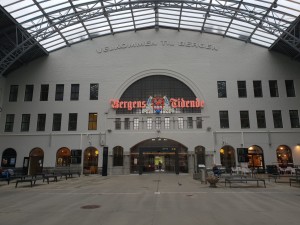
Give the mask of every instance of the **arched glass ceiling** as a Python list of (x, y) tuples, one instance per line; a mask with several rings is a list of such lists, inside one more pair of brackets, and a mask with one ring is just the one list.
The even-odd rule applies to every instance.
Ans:
[(152, 28), (158, 29), (162, 27), (174, 29), (184, 29), (202, 32), (213, 33), (238, 39), (267, 47), (271, 46), (274, 41), (279, 38), (300, 14), (300, 0), (191, 0), (181, 1), (177, 0), (169, 1), (151, 0), (153, 1), (141, 0), (106, 0), (102, 1), (84, 0), (0, 0), (1, 5), (48, 51), (52, 51), (88, 39), (96, 37), (125, 31)]

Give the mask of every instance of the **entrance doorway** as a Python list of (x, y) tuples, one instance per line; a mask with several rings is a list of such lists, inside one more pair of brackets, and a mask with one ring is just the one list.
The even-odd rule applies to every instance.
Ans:
[(84, 173), (95, 174), (99, 173), (98, 172), (98, 158), (99, 152), (96, 148), (92, 147), (88, 147), (84, 152), (84, 160), (83, 167)]
[(29, 175), (34, 175), (41, 174), (43, 169), (44, 152), (43, 151), (41, 148), (35, 148), (30, 152), (29, 159)]
[(231, 168), (236, 166), (235, 155), (235, 151), (233, 147), (231, 146), (223, 146), (220, 150), (220, 154), (221, 164), (224, 168), (225, 167), (227, 173), (229, 173), (231, 172)]
[(159, 172), (170, 173), (188, 173), (187, 148), (181, 144), (175, 141), (169, 139), (157, 138), (147, 140), (140, 143), (131, 148), (131, 152), (130, 154), (131, 160), (131, 164), (130, 169), (131, 173), (140, 173), (138, 174), (147, 173), (155, 173)]

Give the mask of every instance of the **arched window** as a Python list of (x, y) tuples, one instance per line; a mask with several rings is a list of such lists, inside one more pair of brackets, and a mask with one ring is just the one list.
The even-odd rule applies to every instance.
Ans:
[(285, 168), (288, 166), (293, 166), (293, 161), (292, 152), (290, 148), (288, 146), (284, 145), (280, 145), (277, 149), (276, 151), (277, 155), (277, 161), (279, 166)]
[(113, 166), (123, 166), (123, 147), (119, 146), (117, 146), (113, 148)]
[(249, 161), (248, 164), (249, 168), (256, 168), (259, 172), (259, 170), (264, 168), (265, 167), (264, 160), (264, 156), (262, 148), (256, 145), (255, 145), (248, 147), (248, 157)]
[(84, 169), (84, 173), (98, 174), (98, 159), (99, 151), (94, 147), (88, 147), (84, 152), (84, 166), (83, 164)]
[(71, 152), (68, 148), (62, 147), (64, 148), (60, 148), (57, 152), (56, 157), (56, 166), (60, 167), (61, 166), (70, 166), (71, 158)]
[(223, 146), (220, 150), (220, 156), (222, 167), (223, 165), (226, 169), (226, 172), (231, 172), (231, 167), (235, 167), (236, 166), (235, 155), (235, 149), (231, 146)]
[(16, 161), (16, 151), (14, 149), (10, 148), (8, 149), (7, 149), (3, 152), (2, 157), (1, 163), (1, 167), (15, 167)]

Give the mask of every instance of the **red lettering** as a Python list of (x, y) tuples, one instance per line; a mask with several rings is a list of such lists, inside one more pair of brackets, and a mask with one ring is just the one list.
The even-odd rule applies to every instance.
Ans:
[(189, 107), (190, 101), (187, 100), (186, 103), (185, 107), (186, 106), (188, 109), (190, 106)]
[(130, 101), (128, 101), (127, 105), (127, 109), (131, 111), (132, 109), (132, 102)]
[(131, 107), (136, 108), (137, 108), (136, 104), (137, 106), (137, 101), (133, 101), (133, 106)]
[(195, 106), (195, 101), (190, 101), (190, 107), (194, 108)]
[(170, 101), (172, 108), (177, 108), (177, 103), (176, 105), (177, 101), (177, 100), (173, 98), (171, 98)]
[(112, 108), (117, 109), (119, 108), (119, 100), (115, 100), (113, 99), (112, 98), (111, 103)]
[(146, 108), (146, 101), (142, 101), (142, 107), (140, 108)]

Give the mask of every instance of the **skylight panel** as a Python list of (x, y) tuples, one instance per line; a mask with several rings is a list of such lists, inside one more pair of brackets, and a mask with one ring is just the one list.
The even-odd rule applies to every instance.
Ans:
[(66, 45), (64, 42), (62, 43), (55, 44), (51, 46), (46, 48), (49, 52), (56, 50), (60, 48), (66, 47)]

